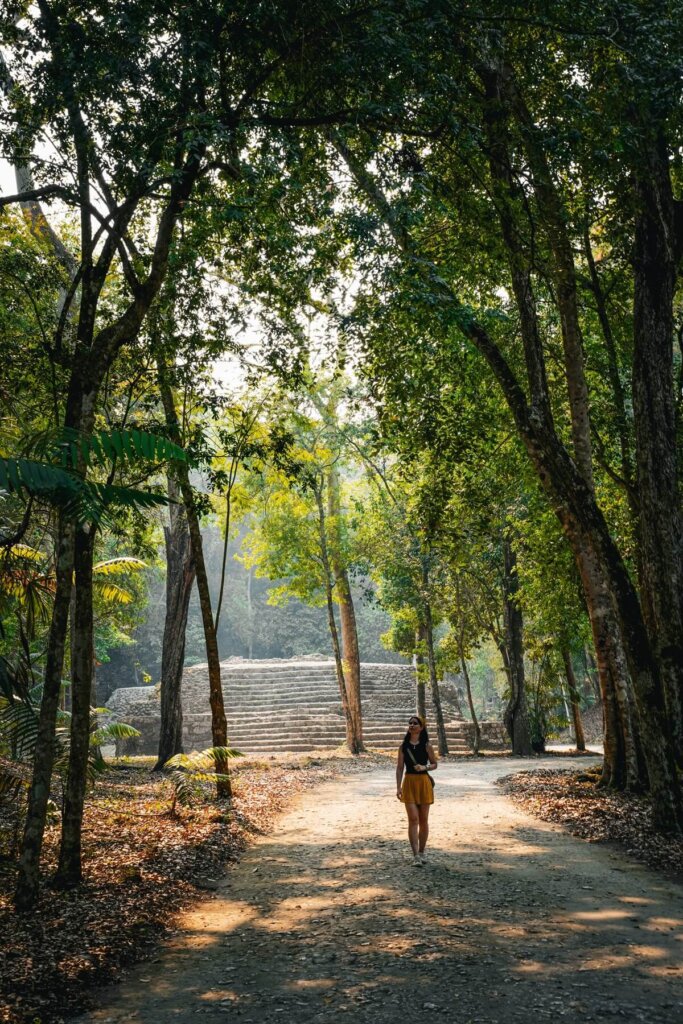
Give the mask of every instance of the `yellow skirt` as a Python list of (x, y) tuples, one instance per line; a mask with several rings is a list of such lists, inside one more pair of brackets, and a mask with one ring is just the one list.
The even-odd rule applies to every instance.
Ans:
[(427, 773), (411, 774), (406, 773), (402, 783), (402, 800), (404, 803), (425, 804), (434, 804), (434, 788)]

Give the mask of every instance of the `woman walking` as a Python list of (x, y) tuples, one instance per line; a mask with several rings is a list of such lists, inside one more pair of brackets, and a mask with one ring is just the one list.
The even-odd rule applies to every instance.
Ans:
[(428, 819), (430, 806), (434, 801), (433, 789), (435, 785), (428, 773), (437, 768), (436, 756), (429, 740), (426, 724), (419, 716), (414, 715), (409, 720), (407, 733), (399, 749), (396, 770), (397, 798), (404, 803), (408, 818), (408, 835), (413, 854), (413, 865), (420, 867), (427, 863), (425, 852), (429, 831)]

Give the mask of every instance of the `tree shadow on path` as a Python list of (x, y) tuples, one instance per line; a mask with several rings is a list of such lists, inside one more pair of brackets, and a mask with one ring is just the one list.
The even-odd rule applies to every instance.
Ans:
[(91, 1020), (184, 1021), (223, 1017), (241, 1022), (312, 1021), (328, 1024), (345, 1020), (383, 1022), (418, 1014), (459, 1023), (545, 1020), (570, 1015), (588, 1021), (683, 1021), (683, 888), (604, 848), (596, 847), (529, 819), (491, 786), (491, 781), (445, 769), (438, 781), (429, 866), (415, 869), (408, 859), (401, 808), (388, 803), (386, 773), (321, 787), (285, 816), (276, 834), (252, 847), (215, 897), (186, 918), (184, 934), (165, 952), (159, 964), (142, 965), (119, 995)]

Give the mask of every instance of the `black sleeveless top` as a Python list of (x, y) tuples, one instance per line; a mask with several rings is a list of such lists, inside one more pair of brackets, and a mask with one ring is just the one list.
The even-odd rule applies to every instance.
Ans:
[(403, 742), (402, 747), (404, 754), (404, 762), (406, 774), (424, 774), (416, 771), (411, 755), (413, 755), (417, 764), (426, 765), (430, 762), (427, 750), (427, 742), (423, 740), (414, 745), (407, 739)]

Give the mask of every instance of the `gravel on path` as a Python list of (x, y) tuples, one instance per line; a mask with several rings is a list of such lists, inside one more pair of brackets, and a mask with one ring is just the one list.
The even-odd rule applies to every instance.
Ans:
[[(509, 761), (441, 764), (438, 772), (427, 867), (413, 868), (407, 843), (404, 810), (396, 799), (393, 772), (379, 770), (324, 785), (301, 796), (270, 835), (257, 842), (219, 885), (215, 896), (183, 917), (182, 930), (154, 961), (137, 966), (121, 986), (103, 991), (101, 1008), (80, 1019), (83, 1024), (185, 1024), (205, 1020), (233, 1020), (242, 1024), (345, 1024), (392, 1024), (406, 1017), (464, 1024), (543, 1021), (565, 1016), (593, 1022), (640, 1021), (656, 1024), (683, 1022), (683, 888), (606, 848), (588, 844), (523, 813), (497, 789), (495, 779), (512, 771)], [(520, 770), (558, 762), (518, 760)], [(586, 761), (566, 760), (567, 769)]]

